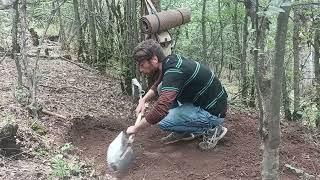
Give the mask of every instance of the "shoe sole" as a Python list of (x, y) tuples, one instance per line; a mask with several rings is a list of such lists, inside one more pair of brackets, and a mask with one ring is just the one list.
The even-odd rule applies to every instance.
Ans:
[(195, 135), (190, 136), (192, 137), (183, 138), (171, 141), (167, 142), (163, 142), (163, 144), (168, 145), (166, 144), (171, 144), (175, 143), (179, 141), (189, 141), (195, 139)]
[(218, 140), (222, 139), (225, 135), (227, 133), (228, 129), (224, 127), (222, 127), (223, 131), (223, 133), (217, 138)]

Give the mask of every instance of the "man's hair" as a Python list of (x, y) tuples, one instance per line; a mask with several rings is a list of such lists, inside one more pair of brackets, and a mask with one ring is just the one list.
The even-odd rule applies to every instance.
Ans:
[(143, 41), (136, 46), (133, 51), (134, 51), (133, 54), (135, 60), (139, 62), (139, 61), (144, 60), (148, 60), (148, 61), (155, 55), (156, 55), (160, 63), (166, 57), (160, 44), (154, 40), (153, 39), (149, 39), (144, 41)]

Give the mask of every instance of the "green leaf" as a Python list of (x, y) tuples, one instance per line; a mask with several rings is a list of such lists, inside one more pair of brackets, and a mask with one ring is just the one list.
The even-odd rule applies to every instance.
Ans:
[(276, 7), (280, 7), (283, 2), (283, 0), (271, 0), (270, 5), (269, 3), (269, 7), (273, 6)]
[(287, 1), (283, 3), (282, 2), (281, 7), (288, 7), (292, 6), (292, 2), (291, 1)]
[(265, 12), (266, 16), (270, 18), (270, 17), (275, 16), (282, 12), (285, 12), (282, 8), (274, 6), (269, 6), (268, 10), (266, 11)]
[(267, 15), (266, 14), (265, 11), (258, 11), (257, 13), (259, 17), (263, 17)]

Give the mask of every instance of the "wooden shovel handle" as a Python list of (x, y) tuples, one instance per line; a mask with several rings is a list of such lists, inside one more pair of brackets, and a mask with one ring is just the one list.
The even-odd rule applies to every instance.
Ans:
[[(137, 117), (135, 124), (136, 125), (141, 121), (143, 114), (140, 112)], [(133, 143), (135, 136), (135, 134), (131, 134), (129, 137), (128, 143)]]
[(142, 117), (143, 114), (140, 112), (137, 117), (136, 122), (135, 120), (135, 125), (136, 125), (141, 121)]

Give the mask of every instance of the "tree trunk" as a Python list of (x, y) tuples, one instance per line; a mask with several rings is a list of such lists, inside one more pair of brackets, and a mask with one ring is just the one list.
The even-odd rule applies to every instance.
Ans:
[[(114, 52), (113, 54), (115, 47), (114, 39), (115, 37), (113, 35), (115, 30), (114, 29), (115, 21), (114, 17), (115, 17), (112, 11), (112, 6), (114, 6), (114, 0), (111, 0), (111, 3), (110, 0), (106, 0), (107, 5), (108, 9), (108, 17), (107, 34), (108, 34), (107, 41), (109, 45), (108, 48), (108, 54), (109, 56), (108, 61), (113, 58)], [(106, 67), (106, 72), (107, 70), (107, 65)]]
[(12, 53), (18, 53), (20, 52), (20, 48), (17, 40), (18, 30), (19, 17), (19, 13), (18, 6), (19, 0), (18, 0), (13, 3), (13, 16), (12, 33)]
[(27, 49), (26, 45), (27, 41), (26, 33), (27, 29), (28, 29), (27, 24), (26, 0), (21, 0), (21, 9), (20, 7), (21, 16), (20, 20), (21, 20), (20, 24), (21, 32), (21, 56), (23, 67), (24, 73), (28, 81), (28, 87), (32, 88), (32, 79), (30, 76), (31, 73), (29, 71), (29, 64), (27, 58)]
[[(218, 77), (220, 77), (221, 73), (222, 73), (224, 58), (224, 43), (223, 32), (224, 26), (222, 20), (222, 15), (221, 11), (222, 7), (222, 3), (221, 0), (218, 0), (218, 9), (219, 25), (220, 29), (219, 30), (220, 42), (221, 46), (220, 53), (221, 54), (220, 59), (220, 69), (216, 69)], [(219, 67), (218, 65), (217, 67)]]
[(58, 9), (59, 4), (59, 0), (56, 0), (56, 1), (55, 5), (56, 4), (55, 8), (58, 8), (57, 11), (59, 19), (59, 26), (60, 24), (59, 31), (59, 41), (61, 44), (61, 48), (62, 50), (66, 50), (67, 49), (66, 45), (67, 47), (66, 41), (66, 37), (64, 28), (64, 24), (60, 9), (59, 7)]
[[(139, 40), (138, 22), (138, 12), (137, 14), (138, 5), (137, 1), (133, 1), (132, 10), (133, 12), (131, 18), (132, 16), (132, 34), (133, 36), (132, 41), (132, 45), (131, 47), (132, 49), (138, 44)], [(133, 60), (134, 59), (131, 59), (132, 63), (132, 71), (133, 77), (135, 77), (139, 74), (136, 73), (138, 69), (136, 65)], [(132, 51), (129, 51), (129, 55), (131, 58), (131, 55)], [(159, 2), (160, 4), (160, 1)]]
[(297, 114), (300, 109), (300, 86), (299, 88), (300, 80), (300, 52), (301, 48), (299, 47), (300, 43), (300, 36), (299, 38), (300, 30), (300, 22), (298, 12), (297, 8), (296, 10), (295, 8), (293, 20), (294, 25), (293, 26), (293, 35), (292, 39), (293, 47), (293, 57), (294, 61), (293, 72), (293, 84), (294, 98), (293, 103), (294, 107), (293, 112), (293, 120), (297, 120), (299, 119)]
[(206, 64), (208, 64), (207, 51), (207, 45), (206, 28), (206, 8), (205, 10), (207, 0), (203, 0), (202, 9), (202, 14), (201, 25), (202, 29), (201, 27), (202, 33), (202, 61)]
[(275, 40), (275, 54), (273, 60), (273, 77), (271, 83), (271, 100), (270, 104), (271, 108), (269, 112), (267, 112), (269, 115), (267, 121), (267, 128), (269, 132), (267, 136), (263, 139), (264, 147), (262, 167), (262, 179), (267, 180), (275, 180), (279, 179), (279, 155), (280, 133), (280, 103), (282, 80), (281, 75), (282, 70), (283, 72), (286, 40), (288, 21), (290, 11), (290, 7), (281, 7), (286, 11), (279, 14), (277, 21), (277, 30)]
[(131, 94), (131, 79), (133, 78), (132, 74), (135, 72), (132, 72), (133, 61), (130, 57), (130, 61), (128, 58), (132, 48), (133, 48), (133, 43), (132, 45), (133, 39), (133, 37), (131, 33), (132, 23), (133, 19), (131, 18), (133, 13), (135, 13), (133, 9), (132, 8), (132, 1), (130, 0), (126, 0), (125, 9), (124, 14), (125, 12), (125, 17), (126, 31), (125, 36), (126, 36), (124, 40), (125, 42), (125, 52), (127, 56), (126, 56), (123, 58), (122, 58), (124, 69), (123, 67), (124, 74), (123, 76), (125, 84), (125, 89), (126, 93)]
[[(238, 18), (238, 1), (234, 1), (234, 6), (233, 23), (233, 32), (236, 43), (235, 46), (235, 51), (239, 62), (241, 62), (238, 64), (241, 64), (242, 58), (241, 47), (239, 35)], [(232, 70), (234, 65), (231, 61), (229, 64), (229, 82), (232, 82), (231, 73), (231, 68)]]
[[(256, 92), (260, 118), (259, 129), (260, 136), (263, 138), (264, 137), (266, 132), (265, 125), (266, 121), (264, 120), (268, 119), (267, 114), (263, 112), (269, 112), (270, 110), (270, 104), (271, 86), (270, 79), (267, 74), (269, 65), (267, 65), (265, 53), (266, 35), (266, 31), (268, 28), (268, 19), (265, 17), (263, 17), (260, 22), (261, 26), (260, 30), (258, 27), (259, 25), (259, 21), (255, 21), (255, 25), (258, 30), (257, 32), (256, 45), (255, 49), (259, 50), (254, 52), (254, 61), (255, 63), (254, 68), (256, 84), (255, 85)], [(256, 15), (256, 18), (258, 18), (258, 15)]]
[(78, 58), (81, 62), (85, 60), (84, 58), (83, 51), (84, 45), (85, 47), (83, 32), (81, 24), (81, 21), (79, 11), (79, 7), (78, 0), (73, 0), (74, 13), (75, 17), (75, 22), (77, 28), (77, 32), (78, 38), (77, 36), (78, 48), (78, 52), (77, 54)]
[(245, 14), (243, 27), (242, 44), (242, 55), (240, 61), (240, 73), (241, 81), (240, 79), (241, 85), (241, 92), (242, 102), (246, 105), (247, 105), (248, 99), (248, 83), (246, 66), (247, 51), (248, 43), (247, 41), (249, 32), (248, 31), (248, 12)]
[(91, 63), (93, 64), (97, 63), (97, 45), (96, 34), (95, 11), (93, 7), (93, 5), (92, 0), (87, 0), (88, 7), (89, 25), (91, 41), (90, 45)]
[(315, 31), (314, 42), (314, 53), (315, 51), (314, 58), (315, 77), (316, 91), (316, 105), (318, 112), (316, 118), (316, 125), (319, 129), (320, 127), (320, 61), (319, 63), (320, 57), (320, 29), (319, 31), (320, 25), (320, 21), (318, 21), (318, 27)]
[(290, 104), (290, 100), (287, 89), (287, 83), (286, 72), (285, 67), (282, 72), (282, 79), (283, 83), (282, 84), (282, 98), (283, 106), (284, 110), (285, 118), (286, 119), (290, 121), (291, 121), (291, 115)]
[(12, 57), (15, 61), (17, 72), (17, 78), (18, 88), (22, 87), (22, 72), (21, 65), (19, 59), (18, 55), (16, 54), (20, 52), (20, 48), (17, 41), (19, 16), (18, 3), (19, 2), (18, 0), (13, 3), (13, 16), (12, 33)]

